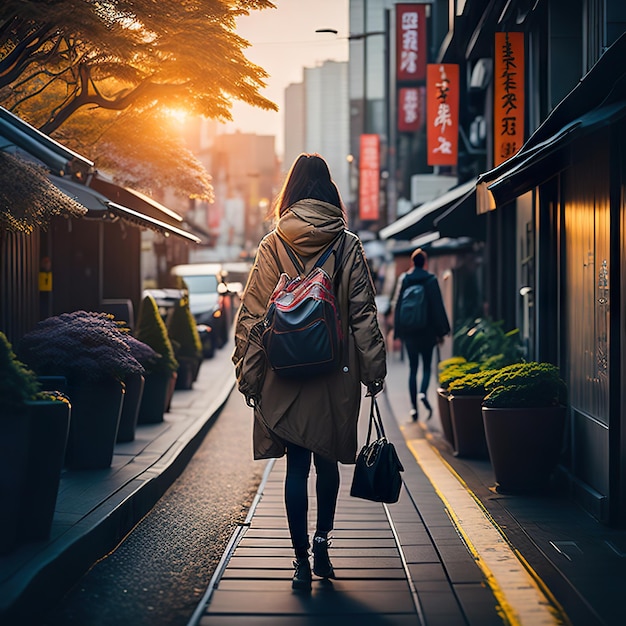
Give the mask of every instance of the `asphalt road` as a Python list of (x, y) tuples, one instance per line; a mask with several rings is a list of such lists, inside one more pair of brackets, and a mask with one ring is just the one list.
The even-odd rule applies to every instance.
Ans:
[(204, 593), (236, 525), (244, 520), (264, 471), (265, 463), (252, 460), (252, 414), (239, 393), (234, 390), (221, 413), (183, 473), (152, 510), (117, 547), (114, 551), (98, 562), (41, 622), (41, 626), (185, 626)]

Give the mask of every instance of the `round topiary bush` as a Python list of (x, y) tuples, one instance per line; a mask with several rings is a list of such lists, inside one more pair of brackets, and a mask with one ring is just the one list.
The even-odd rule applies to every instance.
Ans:
[(480, 367), (479, 363), (465, 361), (458, 364), (450, 366), (439, 372), (439, 384), (441, 388), (448, 389), (451, 382), (468, 374), (480, 371)]
[(480, 396), (484, 396), (486, 392), (486, 385), (491, 378), (497, 373), (497, 370), (480, 370), (476, 372), (469, 373), (450, 381), (448, 388), (449, 394), (457, 396), (463, 395)]
[(552, 364), (543, 362), (528, 362), (515, 364), (502, 368), (485, 383), (486, 394), (483, 405), (487, 407), (511, 408), (544, 407), (563, 405), (567, 404), (567, 389), (566, 384), (560, 376), (558, 368)]

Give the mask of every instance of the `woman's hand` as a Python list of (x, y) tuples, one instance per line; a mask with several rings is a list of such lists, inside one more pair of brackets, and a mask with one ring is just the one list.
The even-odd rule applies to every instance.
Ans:
[(372, 382), (367, 385), (367, 392), (366, 397), (370, 397), (375, 396), (383, 390), (383, 385), (384, 381), (381, 379)]

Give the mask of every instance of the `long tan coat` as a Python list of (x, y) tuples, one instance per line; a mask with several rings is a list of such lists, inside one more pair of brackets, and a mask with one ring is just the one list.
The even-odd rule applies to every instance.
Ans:
[[(357, 423), (363, 389), (361, 385), (384, 379), (386, 372), (386, 357), (383, 337), (378, 324), (373, 285), (360, 240), (346, 229), (342, 211), (333, 205), (315, 200), (303, 200), (291, 207), (278, 222), (277, 227), (261, 241), (236, 320), (234, 361), (240, 391), (249, 399), (254, 398), (254, 459), (281, 457), (285, 451), (284, 441), (291, 442), (343, 463), (354, 463), (357, 452)], [(260, 323), (264, 316), (269, 298), (280, 276), (281, 269), (293, 277), (297, 272), (278, 236), (287, 241), (305, 264), (305, 272), (310, 271), (325, 247), (344, 230), (346, 238), (341, 264), (343, 269), (337, 294), (344, 332), (348, 334), (348, 367), (324, 376), (302, 380), (284, 379), (274, 374), (266, 364), (260, 341)], [(334, 273), (334, 256), (332, 255), (323, 267), (332, 277)]]

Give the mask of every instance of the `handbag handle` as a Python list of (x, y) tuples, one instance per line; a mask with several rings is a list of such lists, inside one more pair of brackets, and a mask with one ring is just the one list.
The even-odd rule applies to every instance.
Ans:
[(386, 437), (378, 405), (375, 396), (371, 396), (371, 403), (366, 446), (369, 446), (372, 432), (372, 426), (374, 425), (377, 435), (377, 439), (386, 438)]

